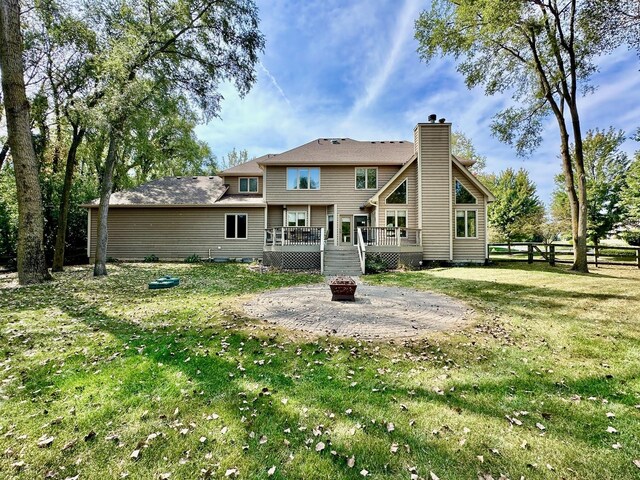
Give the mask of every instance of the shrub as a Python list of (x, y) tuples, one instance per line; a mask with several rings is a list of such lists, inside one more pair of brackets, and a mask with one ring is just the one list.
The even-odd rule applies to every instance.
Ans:
[(621, 233), (620, 235), (629, 245), (636, 246), (640, 246), (640, 230), (632, 230)]
[(108, 256), (106, 260), (107, 263), (114, 263), (112, 264), (123, 263), (117, 258)]
[(194, 253), (186, 257), (184, 260), (185, 263), (200, 263), (202, 260), (200, 256)]
[(369, 274), (382, 272), (388, 270), (388, 264), (380, 254), (376, 252), (376, 254), (366, 257), (365, 262), (365, 272)]
[(143, 260), (146, 263), (154, 263), (159, 262), (159, 256), (158, 258), (155, 254), (151, 254), (146, 256), (145, 256)]

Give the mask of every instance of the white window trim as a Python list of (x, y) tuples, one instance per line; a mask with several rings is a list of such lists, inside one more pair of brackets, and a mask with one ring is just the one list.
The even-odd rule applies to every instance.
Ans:
[[(472, 205), (477, 206), (478, 204), (478, 198), (471, 192), (468, 187), (456, 177), (454, 177), (454, 186), (453, 193), (454, 201), (455, 205), (466, 206), (470, 206)], [(474, 203), (457, 203), (456, 198), (456, 182), (459, 182), (465, 190), (467, 190), (470, 195), (474, 198), (476, 202)]]
[[(236, 213), (225, 213), (225, 222), (224, 226), (225, 232), (225, 240), (247, 240), (249, 237), (249, 217), (247, 213), (241, 212)], [(246, 218), (246, 237), (239, 238), (237, 235), (238, 226), (237, 215), (244, 215)], [(235, 224), (235, 237), (227, 237), (227, 216), (232, 216), (236, 217)]]
[[(306, 210), (287, 210), (285, 219), (286, 223), (285, 227), (290, 228), (300, 227), (301, 226), (297, 225), (298, 221), (298, 215), (300, 214), (304, 214), (305, 221), (305, 225), (301, 227), (306, 227), (309, 220), (308, 215), (308, 211)], [(291, 214), (296, 214), (296, 223), (295, 227), (292, 227), (288, 225), (289, 221), (288, 220), (288, 215)]]
[[(395, 206), (396, 205), (408, 205), (409, 203), (409, 189), (408, 178), (404, 177), (406, 178), (396, 186), (397, 187), (385, 197), (385, 205)], [(388, 203), (387, 201), (388, 197), (392, 195), (402, 183), (406, 183), (407, 184), (406, 189), (406, 201), (403, 203)]]
[[(379, 185), (378, 181), (379, 177), (378, 167), (354, 167), (354, 189), (359, 191), (366, 190), (375, 191), (373, 190), (378, 190), (378, 185)], [(367, 188), (368, 182), (368, 175), (367, 171), (370, 169), (375, 169), (376, 173), (376, 188)], [(357, 188), (357, 169), (365, 169), (365, 188)]]
[[(296, 191), (313, 192), (321, 190), (321, 167), (287, 167), (286, 171), (286, 175), (285, 182), (287, 191)], [(305, 189), (295, 188), (289, 188), (289, 184), (288, 180), (289, 176), (289, 171), (294, 169), (297, 170), (296, 181), (296, 185), (299, 185), (299, 169), (305, 169), (309, 171), (309, 180), (310, 180), (311, 176), (311, 169), (318, 169), (318, 188), (316, 189), (309, 188)], [(312, 182), (309, 181), (309, 187)]]
[[(326, 221), (327, 237), (328, 241), (329, 239), (333, 240), (335, 235), (336, 224), (335, 219), (335, 215), (332, 213), (326, 215)], [(328, 236), (330, 231), (329, 226), (329, 217), (332, 217), (334, 226), (333, 230), (332, 235), (331, 237)]]
[[(260, 186), (259, 185), (259, 177), (255, 176), (251, 177), (239, 177), (238, 180), (238, 192), (241, 193), (259, 193)], [(250, 190), (250, 179), (256, 179), (256, 184), (257, 188), (256, 188), (255, 192)], [(248, 190), (244, 191), (241, 188), (241, 180), (244, 180), (242, 179), (247, 179), (247, 184)]]
[[(384, 227), (387, 228), (402, 228), (406, 229), (410, 228), (408, 220), (408, 209), (387, 209), (384, 213), (384, 218), (385, 222)], [(406, 227), (401, 227), (397, 226), (398, 222), (398, 212), (404, 212), (404, 217), (406, 220)], [(394, 212), (394, 227), (387, 227), (387, 217), (390, 212)], [(405, 238), (407, 234), (405, 230), (405, 235), (403, 237), (401, 233), (401, 238)]]
[[(455, 240), (478, 240), (478, 223), (479, 217), (478, 213), (479, 209), (477, 208), (456, 208), (454, 214), (454, 224)], [(465, 235), (468, 230), (468, 226), (467, 213), (470, 211), (474, 211), (476, 215), (476, 229), (475, 227), (476, 232), (475, 236), (469, 236), (459, 237), (457, 233), (457, 212), (465, 212)]]

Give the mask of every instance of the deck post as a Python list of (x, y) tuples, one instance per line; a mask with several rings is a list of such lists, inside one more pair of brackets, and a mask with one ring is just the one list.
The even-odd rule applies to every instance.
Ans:
[(528, 263), (531, 264), (533, 263), (533, 246), (530, 242), (529, 244), (527, 244)]
[(549, 244), (549, 252), (548, 257), (550, 266), (555, 266), (555, 245), (551, 244), (550, 246)]
[(399, 246), (401, 245), (400, 232), (400, 228), (398, 227), (397, 226), (395, 230), (396, 232), (396, 242), (397, 246)]

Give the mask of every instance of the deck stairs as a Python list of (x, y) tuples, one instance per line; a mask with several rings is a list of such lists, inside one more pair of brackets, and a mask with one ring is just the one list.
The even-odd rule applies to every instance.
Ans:
[(357, 246), (341, 246), (327, 245), (324, 254), (324, 276), (336, 276), (340, 275), (353, 276), (358, 276), (362, 274), (358, 253)]

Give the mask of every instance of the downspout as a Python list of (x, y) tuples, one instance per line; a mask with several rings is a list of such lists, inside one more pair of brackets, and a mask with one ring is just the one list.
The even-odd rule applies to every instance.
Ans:
[(87, 257), (90, 258), (91, 248), (91, 227), (92, 229), (91, 223), (92, 219), (91, 218), (91, 208), (88, 208), (87, 211), (88, 216), (87, 229)]

